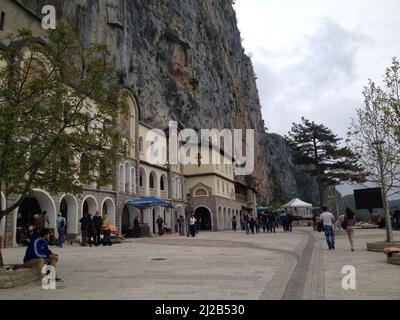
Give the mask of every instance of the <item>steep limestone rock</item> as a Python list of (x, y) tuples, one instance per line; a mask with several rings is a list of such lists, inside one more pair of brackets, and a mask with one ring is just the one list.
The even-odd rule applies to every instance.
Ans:
[(148, 0), (71, 0), (63, 2), (63, 16), (81, 35), (83, 43), (98, 42), (108, 45), (112, 53), (115, 64), (119, 72), (121, 84), (132, 88), (138, 99), (141, 110), (141, 118), (154, 126), (166, 127), (170, 118), (179, 120), (184, 126), (197, 129), (206, 128), (235, 128), (255, 130), (255, 175), (260, 198), (269, 199), (269, 192), (267, 171), (265, 136), (254, 72), (250, 59), (245, 55), (242, 47), (235, 14), (230, 1), (213, 0), (199, 1), (177, 0), (162, 1)]

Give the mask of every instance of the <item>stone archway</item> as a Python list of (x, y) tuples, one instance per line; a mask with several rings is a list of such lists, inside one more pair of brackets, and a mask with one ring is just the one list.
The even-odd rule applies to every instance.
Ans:
[(108, 216), (111, 224), (114, 225), (115, 225), (116, 221), (116, 213), (115, 215), (116, 209), (115, 204), (113, 200), (110, 198), (105, 198), (102, 203), (101, 208), (101, 214), (103, 217), (106, 212)]
[(199, 207), (194, 210), (195, 217), (199, 226), (199, 230), (212, 231), (212, 216), (211, 212), (208, 208), (204, 207)]
[(46, 191), (39, 189), (34, 189), (30, 194), (21, 204), (16, 210), (17, 214), (15, 236), (16, 234), (16, 239), (15, 239), (17, 243), (26, 243), (27, 232), (27, 228), (33, 223), (33, 217), (36, 213), (42, 218), (45, 210), (48, 216), (50, 224), (50, 228), (54, 228), (56, 220), (56, 212), (57, 212), (54, 200)]
[(133, 230), (135, 217), (140, 221), (140, 210), (134, 207), (124, 205), (122, 212), (121, 221), (121, 234), (128, 235), (130, 234), (130, 230)]
[(81, 212), (81, 218), (85, 212), (91, 214), (91, 217), (93, 217), (98, 209), (98, 204), (96, 199), (92, 196), (87, 196), (83, 199), (82, 203)]
[(60, 212), (62, 216), (66, 218), (67, 223), (66, 230), (66, 234), (78, 234), (78, 202), (76, 198), (73, 196), (68, 194), (63, 196), (62, 196), (60, 200)]

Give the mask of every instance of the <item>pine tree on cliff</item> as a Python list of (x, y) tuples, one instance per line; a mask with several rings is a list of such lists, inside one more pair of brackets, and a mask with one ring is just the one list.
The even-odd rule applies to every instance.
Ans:
[(294, 123), (292, 129), (285, 138), (289, 145), (293, 151), (294, 164), (305, 166), (306, 172), (317, 179), (320, 207), (324, 205), (324, 192), (327, 186), (336, 185), (341, 182), (361, 182), (365, 181), (365, 176), (363, 172), (363, 168), (357, 164), (357, 156), (349, 148), (340, 146), (341, 139), (328, 128), (321, 124), (317, 124), (302, 117), (302, 123), (298, 124)]

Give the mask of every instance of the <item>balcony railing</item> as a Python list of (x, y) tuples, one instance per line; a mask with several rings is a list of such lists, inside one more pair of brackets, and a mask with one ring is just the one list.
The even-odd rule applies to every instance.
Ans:
[(156, 189), (150, 189), (150, 196), (155, 197), (157, 197), (158, 196), (157, 191)]
[(165, 199), (168, 198), (168, 192), (166, 191), (160, 191), (160, 197)]
[(247, 203), (248, 201), (247, 195), (240, 194), (236, 193), (235, 196), (237, 201), (244, 203)]
[(145, 187), (139, 186), (138, 188), (138, 192), (139, 196), (147, 196), (147, 191)]

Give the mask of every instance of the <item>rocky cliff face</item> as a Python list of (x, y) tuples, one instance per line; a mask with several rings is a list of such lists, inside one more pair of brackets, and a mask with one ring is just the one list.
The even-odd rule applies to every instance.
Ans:
[(267, 167), (265, 159), (264, 128), (260, 110), (260, 104), (251, 61), (244, 53), (236, 23), (236, 17), (230, 1), (220, 0), (190, 1), (184, 0), (157, 1), (153, 0), (71, 0), (63, 2), (62, 16), (80, 33), (83, 43), (100, 42), (109, 45), (115, 64), (119, 72), (121, 84), (130, 87), (136, 95), (141, 109), (141, 118), (154, 126), (166, 126), (170, 118), (176, 119), (187, 127), (199, 129), (204, 128), (224, 128), (255, 129), (256, 148), (255, 173), (260, 198), (269, 198)]

